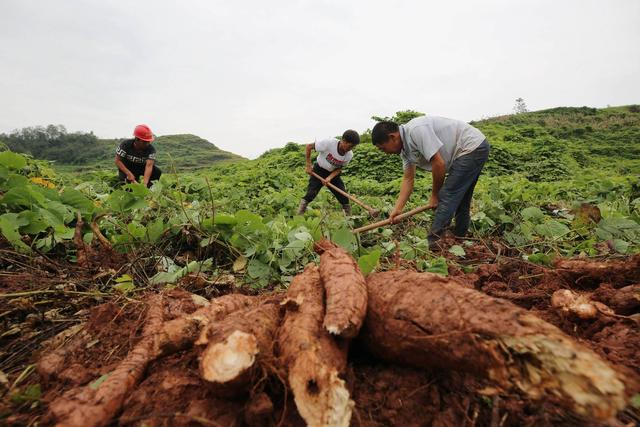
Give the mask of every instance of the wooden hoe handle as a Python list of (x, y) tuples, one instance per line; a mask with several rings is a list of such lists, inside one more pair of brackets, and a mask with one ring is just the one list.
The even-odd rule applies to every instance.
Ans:
[[(388, 219), (370, 224), (353, 230), (353, 233), (356, 234), (374, 229), (379, 227), (384, 226), (391, 224), (391, 219)], [(415, 215), (426, 210), (431, 209), (430, 205), (425, 205), (399, 215), (395, 217), (396, 222), (398, 222)]]
[(344, 191), (334, 185), (329, 181), (327, 181), (314, 172), (312, 170), (311, 174), (325, 184), (325, 185), (330, 187), (341, 194), (348, 198), (368, 211), (370, 215), (375, 216), (374, 213), (377, 214), (378, 211), (372, 208), (361, 201), (355, 197)]

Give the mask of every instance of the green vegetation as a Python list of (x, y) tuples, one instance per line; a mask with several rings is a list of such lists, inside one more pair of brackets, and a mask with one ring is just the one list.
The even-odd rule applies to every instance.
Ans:
[[(350, 230), (371, 221), (357, 206), (353, 217), (345, 218), (329, 191), (322, 191), (304, 217), (293, 215), (306, 186), (303, 146), (289, 142), (285, 147), (268, 151), (256, 160), (222, 165), (196, 174), (185, 172), (177, 161), (186, 154), (167, 147), (158, 149), (172, 154), (179, 174), (167, 173), (149, 191), (139, 183), (114, 189), (109, 182), (114, 170), (95, 171), (82, 176), (56, 173), (45, 163), (7, 151), (0, 154), (0, 232), (18, 251), (56, 252), (73, 260), (76, 250), (71, 243), (77, 212), (88, 222), (97, 218), (101, 231), (119, 252), (137, 252), (149, 265), (163, 264), (167, 270), (152, 277), (152, 283), (171, 283), (190, 271), (223, 270), (243, 274), (244, 280), (257, 286), (286, 282), (314, 257), (312, 242), (326, 235), (353, 253), (368, 272), (394, 254), (397, 242), (402, 258), (413, 261), (417, 269), (446, 272), (446, 260), (428, 251), (425, 239), (432, 213), (423, 214), (408, 223), (372, 231), (357, 239)], [(549, 263), (555, 256), (594, 255), (606, 253), (632, 253), (640, 251), (640, 108), (635, 106), (602, 109), (562, 108), (494, 118), (473, 123), (486, 134), (493, 148), (486, 170), (478, 185), (473, 208), (473, 232), (476, 239), (498, 239), (507, 250), (536, 263)], [(344, 176), (348, 189), (368, 204), (386, 211), (391, 210), (399, 189), (402, 172), (398, 156), (386, 156), (370, 144), (370, 133), (366, 131)], [(430, 174), (419, 174), (415, 189), (409, 208), (425, 203), (430, 193)], [(460, 264), (465, 264), (465, 241), (449, 249)], [(194, 255), (186, 262), (175, 262), (176, 255), (187, 251)], [(95, 238), (87, 226), (83, 231), (86, 243)], [(394, 119), (408, 118), (406, 112), (399, 112)]]
[[(112, 167), (116, 148), (121, 140), (109, 139), (99, 139), (92, 133), (68, 133), (63, 125), (50, 125), (46, 127), (30, 127), (15, 131), (9, 134), (0, 134), (0, 142), (12, 151), (27, 154), (37, 159), (53, 161), (56, 169), (67, 171), (82, 171), (100, 169)], [(153, 143), (158, 153), (158, 164), (165, 169), (171, 164), (181, 170), (188, 170), (205, 168), (222, 163), (244, 160), (241, 156), (218, 149), (215, 145), (197, 136), (188, 134), (159, 136)]]

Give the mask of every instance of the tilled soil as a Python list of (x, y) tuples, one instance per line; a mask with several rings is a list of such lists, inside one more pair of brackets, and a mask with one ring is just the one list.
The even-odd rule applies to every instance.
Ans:
[[(384, 363), (367, 354), (357, 340), (352, 343), (346, 380), (355, 404), (352, 426), (474, 426), (598, 425), (587, 420), (580, 419), (555, 406), (552, 399), (534, 403), (519, 395), (496, 391), (489, 382), (454, 371), (426, 371)], [(556, 326), (600, 355), (622, 374), (629, 396), (640, 393), (640, 333), (638, 312), (619, 315), (600, 315), (595, 319), (583, 321), (568, 317), (550, 306), (550, 298), (555, 290), (570, 289), (580, 293), (594, 292), (603, 286), (607, 292), (640, 282), (640, 255), (608, 261), (578, 260), (558, 264), (558, 268), (548, 268), (506, 257), (495, 258), (495, 249), (479, 243), (466, 252), (468, 264), (474, 267), (474, 272), (465, 274), (459, 269), (452, 268), (450, 273), (463, 280), (465, 284), (492, 296), (506, 299)], [(126, 399), (116, 424), (153, 426), (188, 425), (241, 426), (304, 425), (281, 378), (266, 378), (256, 384), (248, 395), (233, 399), (222, 399), (214, 396), (199, 375), (196, 351), (189, 349), (154, 361), (147, 369), (144, 379)], [(66, 357), (64, 371), (52, 382), (31, 373), (9, 390), (28, 364), (36, 362), (43, 347), (36, 346), (20, 365), (3, 366), (9, 381), (1, 384), (4, 395), (0, 410), (7, 425), (53, 425), (53, 420), (47, 413), (49, 403), (68, 389), (94, 382), (112, 370), (139, 341), (144, 319), (144, 296), (136, 300), (121, 299), (100, 304), (95, 300), (86, 317), (86, 327), (92, 339)], [(164, 321), (195, 311), (198, 306), (188, 292), (178, 289), (166, 294)], [(633, 425), (640, 422), (639, 410), (630, 406), (617, 415), (618, 425)], [(34, 384), (41, 384), (41, 398), (21, 401), (15, 396)], [(0, 343), (5, 354), (11, 354), (11, 346), (21, 344), (19, 335), (3, 335)], [(51, 329), (51, 323), (41, 319), (35, 330)], [(477, 255), (479, 264), (473, 265), (472, 253)], [(16, 291), (16, 282), (11, 280), (11, 289)], [(19, 311), (5, 316), (5, 322)], [(492, 262), (483, 264), (493, 255)]]

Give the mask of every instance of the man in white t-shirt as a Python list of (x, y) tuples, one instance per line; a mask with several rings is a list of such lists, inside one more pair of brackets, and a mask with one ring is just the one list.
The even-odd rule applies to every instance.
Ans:
[(477, 129), (462, 121), (440, 117), (423, 116), (415, 118), (403, 125), (385, 121), (377, 123), (372, 130), (372, 142), (378, 148), (388, 154), (400, 154), (403, 161), (404, 172), (400, 192), (394, 209), (389, 216), (391, 220), (401, 213), (413, 190), (416, 167), (431, 171), (433, 180), (432, 194), (428, 206), (435, 210), (435, 216), (428, 236), (430, 249), (438, 248), (437, 242), (451, 222), (455, 218), (454, 234), (459, 237), (466, 236), (470, 223), (470, 209), (473, 192), (479, 176), (489, 155), (490, 147), (484, 135)]
[[(345, 186), (339, 175), (344, 167), (350, 162), (353, 156), (352, 148), (356, 146), (360, 141), (359, 134), (353, 130), (348, 130), (343, 133), (341, 140), (334, 138), (330, 138), (317, 141), (313, 144), (307, 144), (305, 153), (306, 157), (306, 171), (310, 176), (306, 194), (300, 202), (297, 214), (303, 215), (308, 205), (317, 195), (323, 184), (330, 182), (339, 189), (346, 191)], [(346, 215), (351, 215), (351, 208), (348, 198), (330, 187), (328, 187), (341, 204)], [(312, 167), (311, 158), (311, 150), (319, 151), (316, 161)], [(312, 171), (324, 179), (322, 181), (310, 174)]]

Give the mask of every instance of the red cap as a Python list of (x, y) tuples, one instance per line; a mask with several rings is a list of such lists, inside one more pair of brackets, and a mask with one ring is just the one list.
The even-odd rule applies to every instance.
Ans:
[(148, 126), (144, 124), (141, 124), (135, 127), (133, 135), (137, 138), (144, 141), (151, 142), (154, 140), (154, 136), (151, 130)]

